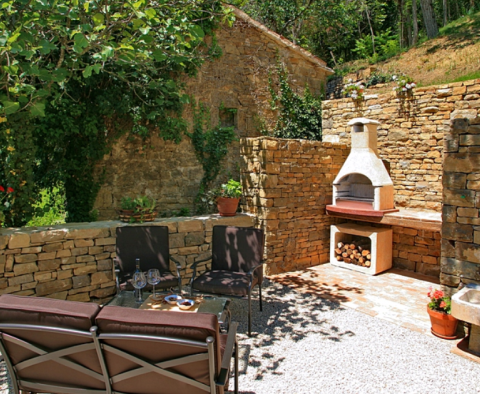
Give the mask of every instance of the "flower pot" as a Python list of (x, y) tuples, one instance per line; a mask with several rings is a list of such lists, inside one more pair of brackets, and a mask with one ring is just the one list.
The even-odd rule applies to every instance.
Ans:
[(445, 339), (456, 339), (456, 332), (458, 321), (455, 317), (446, 313), (432, 310), (427, 306), (427, 310), (431, 321), (431, 330), (432, 334), (438, 337)]
[(144, 210), (138, 209), (136, 210), (118, 210), (119, 218), (121, 221), (129, 223), (139, 222), (141, 223), (154, 221), (158, 214), (156, 210), (152, 211), (146, 209)]
[(235, 216), (238, 206), (240, 199), (241, 198), (232, 198), (218, 197), (217, 200), (217, 206), (220, 216)]

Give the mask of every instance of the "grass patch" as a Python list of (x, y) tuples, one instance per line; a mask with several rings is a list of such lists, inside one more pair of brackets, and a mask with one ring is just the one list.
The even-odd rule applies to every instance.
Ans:
[(457, 78), (450, 82), (461, 82), (476, 79), (480, 79), (480, 71), (477, 71)]
[(476, 41), (480, 40), (480, 12), (474, 14), (463, 17), (451, 22), (447, 25), (441, 28), (440, 29), (440, 36), (448, 36), (450, 40), (469, 40)]

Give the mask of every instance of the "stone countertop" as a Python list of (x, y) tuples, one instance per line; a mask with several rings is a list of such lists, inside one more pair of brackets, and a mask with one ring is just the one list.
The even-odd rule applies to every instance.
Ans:
[(352, 216), (341, 214), (334, 214), (330, 213), (330, 215), (347, 219), (388, 225), (404, 227), (430, 231), (440, 232), (442, 225), (442, 213), (433, 211), (406, 209), (401, 209), (397, 212), (386, 213), (383, 217)]

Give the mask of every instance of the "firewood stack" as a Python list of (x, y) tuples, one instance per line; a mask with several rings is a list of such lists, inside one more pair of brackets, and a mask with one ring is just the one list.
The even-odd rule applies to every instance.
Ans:
[(360, 266), (367, 267), (371, 267), (371, 252), (368, 248), (368, 245), (362, 245), (357, 242), (347, 243), (339, 242), (335, 251), (335, 256), (338, 261), (342, 261), (349, 264), (354, 264)]

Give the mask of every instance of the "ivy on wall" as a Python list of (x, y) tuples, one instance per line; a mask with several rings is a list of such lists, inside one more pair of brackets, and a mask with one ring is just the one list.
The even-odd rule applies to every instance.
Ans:
[(307, 85), (304, 90), (303, 95), (294, 92), (289, 83), (288, 78), (288, 70), (278, 61), (275, 75), (269, 74), (269, 89), (271, 96), (270, 106), (272, 110), (278, 111), (278, 117), (272, 130), (263, 130), (263, 133), (279, 138), (318, 140), (322, 140), (322, 121), (321, 98), (313, 95)]
[[(210, 112), (202, 102), (197, 105), (193, 104), (193, 131), (186, 133), (191, 139), (195, 152), (197, 158), (203, 169), (203, 174), (200, 185), (200, 189), (197, 198), (197, 202), (210, 188), (222, 169), (222, 160), (227, 156), (229, 144), (237, 139), (234, 126), (222, 127), (220, 124), (212, 128), (210, 118)], [(226, 109), (221, 106), (220, 111), (228, 112), (228, 114), (234, 114), (236, 109)]]

